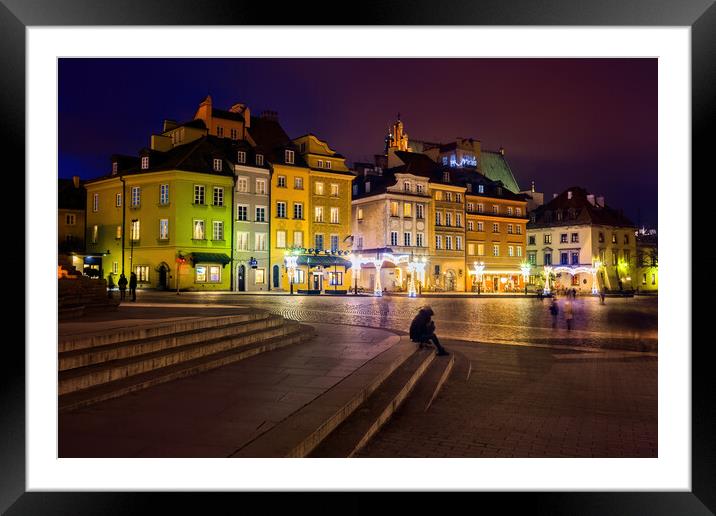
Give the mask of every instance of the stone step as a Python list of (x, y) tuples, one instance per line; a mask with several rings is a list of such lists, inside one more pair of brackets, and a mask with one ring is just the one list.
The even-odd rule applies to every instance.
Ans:
[(403, 337), (400, 341), (374, 358), (320, 396), (235, 452), (231, 457), (306, 457), (339, 425), (344, 421), (383, 384), (386, 379), (417, 352), (415, 345)]
[(370, 397), (347, 418), (310, 453), (309, 457), (321, 458), (326, 457), (342, 458), (351, 457), (364, 446), (380, 429), (398, 409), (427, 371), (434, 369), (444, 371), (445, 367), (441, 364), (448, 364), (452, 361), (444, 359), (449, 357), (436, 357), (433, 350), (416, 350), (411, 357), (392, 373)]
[(144, 339), (195, 331), (199, 331), (212, 328), (218, 328), (249, 321), (268, 318), (268, 311), (251, 309), (242, 314), (227, 316), (221, 316), (206, 318), (184, 318), (164, 323), (153, 322), (141, 325), (136, 325), (120, 330), (107, 331), (69, 336), (60, 336), (59, 343), (59, 352), (64, 352)]
[(230, 351), (268, 339), (282, 336), (293, 330), (294, 326), (290, 324), (282, 324), (277, 326), (259, 329), (239, 335), (225, 336), (147, 353), (137, 356), (113, 360), (59, 372), (59, 396), (68, 393), (106, 383), (130, 376), (136, 375), (221, 352)]
[(275, 327), (284, 324), (284, 317), (271, 315), (265, 318), (253, 320), (244, 320), (226, 325), (201, 329), (195, 329), (158, 336), (118, 342), (101, 346), (87, 347), (59, 353), (59, 370), (63, 371), (116, 360), (124, 359), (196, 343), (210, 341), (216, 339), (243, 335), (256, 330)]
[(287, 330), (285, 334), (262, 340), (238, 349), (231, 349), (168, 366), (158, 369), (105, 383), (86, 389), (76, 391), (59, 396), (59, 412), (64, 413), (91, 405), (98, 402), (114, 398), (177, 379), (193, 375), (239, 361), (264, 352), (307, 341), (315, 336), (315, 330), (310, 326), (301, 324), (289, 323), (284, 326)]

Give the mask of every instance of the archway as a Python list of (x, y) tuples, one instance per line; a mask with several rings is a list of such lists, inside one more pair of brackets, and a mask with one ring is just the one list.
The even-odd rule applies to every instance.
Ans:
[(279, 288), (280, 284), (280, 269), (279, 265), (274, 265), (273, 268), (273, 287), (275, 288)]
[(238, 282), (238, 291), (242, 292), (246, 290), (246, 269), (244, 264), (238, 266), (237, 274)]

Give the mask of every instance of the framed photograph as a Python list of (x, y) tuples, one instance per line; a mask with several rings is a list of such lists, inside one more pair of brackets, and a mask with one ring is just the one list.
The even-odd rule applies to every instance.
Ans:
[[(219, 0), (207, 8), (183, 1), (140, 4), (3, 0), (0, 4), (4, 134), (12, 170), (25, 170), (27, 273), (21, 275), (27, 299), (25, 348), (6, 346), (0, 509), (9, 514), (124, 513), (166, 504), (166, 491), (303, 492), (354, 491), (341, 501), (359, 512), (375, 506), (378, 491), (470, 493), (492, 498), (504, 508), (552, 514), (712, 514), (716, 511), (713, 388), (705, 346), (692, 346), (693, 324), (709, 304), (691, 297), (705, 288), (691, 237), (697, 208), (710, 205), (693, 172), (710, 148), (706, 135), (714, 127), (716, 68), (716, 6), (709, 0), (610, 3), (500, 1), (361, 5), (352, 20), (334, 18), (335, 5), (315, 6), (315, 15)], [(181, 310), (203, 307), (206, 320), (222, 317), (227, 304), (246, 325), (232, 339), (252, 339), (248, 357), (326, 333), (325, 341), (345, 343), (345, 356), (320, 350), (300, 364), (291, 356), (281, 368), (281, 400), (296, 419), (261, 408), (229, 417), (227, 376), (217, 376), (209, 404), (186, 381), (174, 406), (161, 398), (161, 389), (190, 375), (171, 357), (161, 382), (142, 369), (155, 397), (145, 405), (122, 360), (158, 362), (165, 348), (141, 358), (125, 357), (119, 325), (97, 317), (90, 331), (65, 322), (100, 305), (131, 309), (136, 300), (138, 334), (124, 340), (139, 349), (144, 321), (172, 317), (173, 325), (190, 324)], [(402, 373), (408, 379), (385, 410), (342, 398), (360, 366), (379, 368), (361, 403)], [(213, 359), (191, 354), (191, 374), (239, 366), (217, 337)], [(281, 439), (320, 414), (327, 421), (297, 445)], [(381, 413), (350, 447), (351, 415)], [(408, 396), (427, 398), (411, 417), (390, 417)], [(323, 395), (347, 414), (339, 421), (325, 417), (314, 401)], [(76, 214), (62, 205), (63, 189), (80, 189), (86, 191)], [(193, 406), (195, 427), (217, 440), (188, 444), (194, 434), (181, 413)], [(455, 373), (472, 379), (472, 391), (443, 387)], [(248, 391), (273, 374), (266, 363), (243, 385)], [(182, 328), (181, 338), (214, 328), (206, 321)], [(427, 370), (437, 387), (422, 395), (418, 382)], [(225, 425), (195, 421), (213, 408)], [(103, 375), (126, 380), (111, 394)], [(85, 358), (82, 338), (103, 349)], [(174, 492), (183, 512), (196, 504)], [(147, 416), (143, 427), (130, 421), (135, 410)], [(114, 413), (91, 407), (113, 401)], [(183, 432), (189, 441), (166, 436)], [(248, 314), (256, 307), (266, 320)]]

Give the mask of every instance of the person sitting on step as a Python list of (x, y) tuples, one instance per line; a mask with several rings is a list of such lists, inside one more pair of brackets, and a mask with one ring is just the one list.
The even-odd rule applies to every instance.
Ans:
[(421, 346), (429, 341), (433, 342), (437, 350), (436, 355), (441, 356), (450, 355), (441, 345), (435, 333), (435, 323), (430, 319), (434, 313), (430, 306), (422, 307), (411, 323), (409, 333), (412, 341), (420, 344)]

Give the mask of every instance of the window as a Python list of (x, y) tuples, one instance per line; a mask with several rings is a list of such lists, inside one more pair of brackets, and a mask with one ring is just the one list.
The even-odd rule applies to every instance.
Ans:
[(239, 231), (237, 234), (237, 250), (244, 251), (249, 251), (249, 232)]
[(238, 139), (238, 132), (235, 128), (231, 128), (233, 129), (230, 129), (230, 135), (231, 139), (235, 140)]
[(439, 190), (435, 191), (435, 200), (438, 201), (442, 201), (443, 197), (443, 192)]
[(331, 244), (330, 250), (334, 252), (339, 250), (339, 236), (334, 234), (330, 236), (330, 246)]
[(445, 171), (443, 174), (443, 182), (447, 182), (446, 183), (450, 181), (450, 175), (448, 171)]
[(416, 236), (416, 246), (419, 247), (423, 247), (424, 245), (424, 234), (422, 233), (417, 233)]
[(332, 162), (329, 160), (327, 160), (326, 163), (326, 167), (327, 169), (331, 169), (332, 167)]
[(604, 237), (604, 233), (603, 232), (599, 232), (599, 234), (598, 239), (599, 243), (604, 243), (605, 239)]
[(473, 212), (474, 210), (474, 203), (470, 202), (468, 202), (466, 206), (466, 210), (469, 212)]
[(149, 157), (147, 156), (145, 156), (141, 158), (141, 169), (148, 169), (149, 167)]
[(324, 195), (324, 183), (322, 182), (315, 182), (315, 195)]
[(394, 217), (398, 217), (399, 215), (399, 203), (396, 201), (391, 201), (390, 204), (390, 216)]
[(656, 285), (656, 277), (655, 273), (652, 273), (651, 276), (651, 283), (652, 285)]
[(169, 238), (168, 221), (169, 223), (168, 219), (160, 219), (159, 224), (159, 239), (162, 240), (168, 240)]
[(474, 222), (472, 221), (468, 221), (467, 224), (467, 230), (469, 231), (473, 231), (474, 229)]
[(642, 285), (646, 285), (647, 283), (647, 276), (644, 272), (642, 279)]
[(365, 191), (366, 193), (370, 193), (371, 189), (371, 185), (369, 181), (367, 182), (365, 182)]
[(218, 265), (196, 265), (195, 272), (195, 281), (198, 283), (221, 283), (221, 267)]
[(508, 216), (512, 216), (513, 214), (513, 208), (508, 206), (507, 209), (507, 214)]
[(561, 234), (560, 235), (560, 243), (567, 243), (567, 234), (565, 233)]
[(416, 204), (416, 218), (419, 219), (424, 219), (424, 205), (422, 204)]
[(323, 166), (323, 160), (319, 159), (317, 161), (317, 168), (323, 168), (324, 164)]
[(195, 185), (194, 188), (194, 204), (201, 205), (205, 204), (204, 203), (205, 197), (204, 198), (205, 192), (205, 187), (201, 185)]
[(477, 206), (477, 212), (479, 213), (483, 213), (484, 211), (484, 205), (482, 203), (478, 203)]
[(223, 127), (219, 126), (217, 126), (217, 136), (222, 137), (223, 137), (224, 131)]
[(161, 184), (160, 187), (160, 205), (168, 205), (169, 203), (169, 185), (167, 184)]
[(452, 213), (450, 212), (446, 212), (445, 215), (445, 220), (446, 226), (451, 226), (452, 224)]
[(449, 202), (452, 202), (452, 192), (445, 192), (445, 200)]
[(92, 228), (92, 232), (91, 241), (96, 244), (98, 240), (98, 233), (99, 229), (98, 225), (94, 225)]
[(193, 239), (197, 240), (201, 240), (205, 239), (204, 222), (203, 220), (193, 220)]
[(330, 210), (330, 222), (333, 224), (338, 224), (339, 222), (339, 208), (337, 207), (331, 207)]
[(316, 206), (314, 210), (314, 221), (317, 222), (324, 222), (324, 207), (320, 206)]
[(264, 164), (264, 156), (261, 154), (257, 154), (255, 158), (256, 164), (258, 166), (263, 166)]
[(494, 257), (498, 257), (499, 255), (499, 246), (498, 244), (494, 244), (493, 247), (493, 255)]
[(222, 160), (220, 159), (215, 159), (217, 158), (213, 159), (213, 170), (217, 172), (221, 172), (222, 170)]
[(533, 211), (529, 216), (530, 221), (534, 223), (536, 220), (536, 215)]
[(213, 202), (214, 206), (223, 206), (224, 204), (224, 188), (222, 187), (214, 187), (213, 190)]
[(267, 233), (263, 232), (256, 232), (255, 235), (255, 251), (267, 251)]
[(329, 271), (329, 285), (334, 285), (336, 286), (343, 285), (343, 272), (333, 271)]
[(255, 218), (255, 222), (266, 222), (266, 207), (262, 206), (256, 206), (255, 211), (256, 215)]
[(484, 185), (480, 184), (479, 186), (478, 184), (478, 193), (484, 193)]
[(259, 195), (266, 195), (267, 193), (267, 189), (266, 180), (264, 179), (257, 179), (256, 182), (256, 194)]
[(551, 244), (552, 242), (551, 234), (544, 234), (543, 237), (543, 243), (546, 244)]
[(528, 245), (536, 245), (536, 236), (534, 235), (529, 235), (528, 238)]
[(295, 154), (293, 150), (286, 150), (285, 153), (285, 162), (288, 164), (294, 164), (294, 162)]
[(294, 231), (293, 234), (293, 245), (296, 247), (303, 247), (303, 232), (301, 231)]
[(441, 216), (442, 215), (441, 212), (436, 212), (436, 219), (435, 224), (438, 226), (442, 225)]
[(74, 214), (66, 214), (66, 225), (75, 225), (76, 223), (76, 215)]
[(286, 231), (284, 230), (278, 230), (276, 233), (276, 247), (279, 248), (285, 248), (286, 246)]
[(510, 245), (509, 247), (508, 245), (508, 255), (509, 257), (513, 257), (514, 255), (514, 247)]
[(405, 202), (404, 204), (403, 202), (403, 217), (407, 217), (408, 218), (412, 217), (412, 203)]
[(551, 253), (544, 253), (544, 265), (552, 265), (552, 257)]
[(141, 191), (140, 187), (132, 187), (131, 192), (131, 205), (133, 208), (137, 208), (140, 206), (141, 196)]
[(571, 255), (571, 264), (574, 265), (578, 265), (579, 263), (579, 253), (577, 252), (572, 252)]
[(483, 256), (485, 255), (485, 251), (484, 244), (480, 243), (478, 244), (477, 245), (477, 255), (479, 256)]
[(498, 205), (493, 205), (492, 207), (494, 215), (495, 214), (499, 214), (499, 207)]
[(265, 269), (261, 268), (257, 268), (255, 271), (255, 284), (264, 284), (265, 282)]
[(416, 183), (416, 193), (422, 194), (423, 192), (424, 194), (424, 188), (423, 184), (418, 183), (417, 185)]
[(461, 193), (457, 193), (455, 194), (456, 202), (461, 203), (462, 201), (462, 195)]
[(246, 164), (246, 152), (244, 151), (238, 151), (237, 159), (238, 163), (244, 164), (245, 162)]
[(579, 234), (577, 233), (571, 233), (571, 242), (574, 243), (578, 243), (579, 241)]
[(293, 204), (293, 215), (294, 219), (303, 219), (303, 204), (297, 202)]
[(618, 234), (614, 233), (612, 235), (612, 243), (617, 243), (617, 235)]
[(316, 234), (315, 237), (315, 248), (318, 250), (323, 250), (324, 246), (324, 239), (323, 234)]
[(566, 252), (561, 252), (560, 255), (560, 265), (567, 265), (568, 263), (568, 253)]
[(410, 192), (411, 190), (411, 185), (410, 181), (404, 181), (403, 188), (405, 192)]
[(513, 226), (512, 224), (508, 224), (507, 227), (507, 233), (509, 234), (513, 234)]
[(451, 250), (453, 249), (452, 244), (452, 236), (450, 235), (446, 235), (445, 238), (445, 246), (446, 250)]
[(397, 246), (398, 244), (398, 233), (395, 231), (391, 231), (390, 236), (390, 245), (393, 246)]
[(629, 249), (625, 249), (623, 252), (623, 255), (625, 262), (629, 263), (630, 261), (630, 251)]
[(112, 273), (114, 274), (118, 274), (119, 270), (117, 261), (114, 261), (112, 264)]
[(116, 207), (121, 207), (122, 205), (122, 195), (121, 193), (117, 193), (116, 196)]
[(522, 233), (522, 227), (519, 223), (517, 226), (516, 224), (516, 233), (519, 235), (523, 234)]
[(279, 218), (286, 218), (286, 202), (280, 201), (279, 200), (276, 204), (276, 210), (278, 219)]
[(358, 208), (357, 211), (357, 220), (362, 221), (364, 217), (363, 214), (363, 210), (362, 208)]
[(492, 232), (495, 233), (499, 233), (499, 223), (493, 223), (492, 226)]
[(442, 249), (442, 237), (441, 235), (437, 235), (435, 236), (436, 240), (436, 244), (435, 245), (436, 249)]
[(515, 212), (516, 216), (521, 216), (521, 208), (517, 207), (516, 209), (515, 207)]
[(410, 246), (412, 245), (411, 240), (411, 233), (407, 232), (404, 232), (404, 246)]
[(458, 227), (462, 227), (462, 214), (460, 213), (456, 213), (456, 226)]
[(278, 177), (277, 175), (277, 187), (282, 188), (286, 188), (286, 176), (279, 175)]
[(522, 257), (522, 248), (521, 246), (517, 246), (516, 249), (517, 253), (517, 257)]
[(131, 221), (130, 231), (131, 239), (132, 240), (137, 242), (140, 238), (140, 222), (137, 218)]
[(248, 193), (248, 179), (249, 178), (240, 176), (237, 181), (237, 192), (244, 193)]
[(248, 206), (246, 205), (237, 205), (237, 220), (240, 221), (248, 221)]
[(224, 232), (223, 221), (213, 221), (213, 240), (224, 240)]
[(303, 178), (301, 177), (295, 177), (294, 180), (294, 189), (302, 190), (303, 188)]
[(116, 228), (116, 239), (121, 239), (122, 237), (122, 227), (121, 225), (117, 225)]
[(468, 183), (464, 186), (466, 186), (466, 191), (469, 193), (473, 192), (472, 191), (472, 183)]
[(117, 162), (113, 162), (112, 165), (112, 173), (115, 174), (118, 172), (118, 164)]
[(337, 184), (331, 184), (331, 196), (334, 197), (338, 197), (339, 195), (339, 185)]
[(530, 264), (535, 265), (536, 265), (536, 251), (531, 251), (527, 253), (528, 261)]
[(477, 231), (480, 232), (484, 232), (484, 222), (482, 221), (478, 221), (477, 224)]
[(363, 236), (358, 236), (357, 239), (357, 249), (362, 249), (363, 247)]
[(474, 255), (475, 253), (475, 244), (473, 243), (468, 243), (467, 250), (467, 254), (470, 255)]
[(456, 236), (456, 249), (458, 250), (462, 250), (463, 248), (462, 237), (460, 236)]
[(149, 266), (145, 265), (139, 265), (135, 267), (135, 275), (136, 273), (138, 283), (149, 283)]
[(99, 195), (100, 194), (96, 193), (94, 194), (93, 195), (93, 212), (97, 212), (99, 207)]
[(628, 234), (624, 234), (624, 244), (629, 244), (629, 238)]

